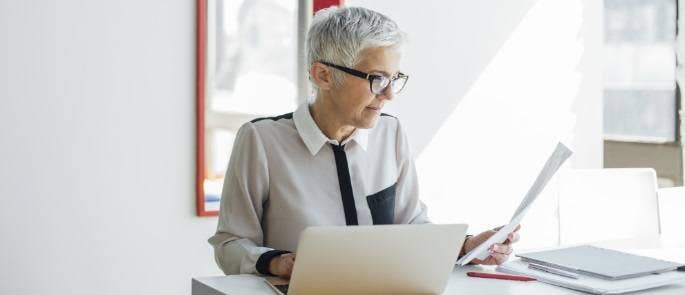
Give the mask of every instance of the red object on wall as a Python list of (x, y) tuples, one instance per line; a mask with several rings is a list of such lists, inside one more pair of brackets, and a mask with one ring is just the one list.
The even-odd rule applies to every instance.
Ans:
[(315, 13), (320, 10), (332, 6), (341, 6), (344, 4), (344, 0), (314, 0), (313, 5), (313, 12)]
[(205, 210), (204, 180), (205, 176), (204, 170), (205, 165), (205, 87), (206, 37), (206, 0), (197, 0), (196, 23), (196, 95), (196, 184), (195, 188), (196, 194), (196, 211), (198, 216), (217, 216), (218, 212)]

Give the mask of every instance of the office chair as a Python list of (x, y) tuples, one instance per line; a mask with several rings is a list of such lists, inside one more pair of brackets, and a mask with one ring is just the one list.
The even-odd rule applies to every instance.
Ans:
[(575, 169), (564, 171), (560, 176), (559, 207), (559, 242), (563, 245), (644, 237), (654, 237), (660, 233), (656, 173), (652, 168), (622, 168), (620, 169)]
[(685, 228), (685, 219), (683, 219), (682, 215), (685, 210), (685, 187), (673, 187), (669, 188), (663, 188), (658, 190), (660, 227), (662, 235), (678, 237), (682, 237), (683, 228)]

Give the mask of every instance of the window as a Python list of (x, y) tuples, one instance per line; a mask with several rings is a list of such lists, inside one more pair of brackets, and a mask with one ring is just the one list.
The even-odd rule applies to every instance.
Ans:
[(302, 60), (299, 54), (303, 40), (298, 28), (307, 27), (307, 19), (299, 15), (299, 4), (308, 7), (312, 3), (305, 1), (261, 0), (198, 0), (198, 53), (198, 74), (198, 105), (198, 177), (198, 215), (217, 215), (224, 176), (236, 132), (242, 124), (258, 117), (271, 116), (294, 111), (307, 82), (298, 73), (298, 65)]
[(608, 140), (646, 142), (657, 143), (672, 142), (677, 139), (677, 107), (675, 75), (676, 67), (675, 45), (677, 14), (677, 0), (604, 0), (605, 51), (604, 104), (604, 137)]

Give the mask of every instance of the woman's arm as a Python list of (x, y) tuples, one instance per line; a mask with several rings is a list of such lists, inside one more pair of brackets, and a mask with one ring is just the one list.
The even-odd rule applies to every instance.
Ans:
[(239, 130), (236, 136), (231, 156), (226, 173), (223, 189), (217, 231), (215, 235), (208, 240), (215, 250), (215, 260), (225, 274), (254, 273), (269, 274), (269, 263), (272, 258), (286, 252), (263, 247), (264, 240), (261, 222), (264, 202), (268, 199), (269, 180), (268, 175), (268, 166), (265, 149), (257, 131), (252, 123), (246, 123)]
[(396, 224), (414, 224), (431, 223), (427, 216), (427, 208), (419, 198), (418, 181), (414, 160), (412, 155), (407, 137), (398, 120), (397, 121), (396, 149), (399, 174), (397, 182), (396, 194), (395, 221)]

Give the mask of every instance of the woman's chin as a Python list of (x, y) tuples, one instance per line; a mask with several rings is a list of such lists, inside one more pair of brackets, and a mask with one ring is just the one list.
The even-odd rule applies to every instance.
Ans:
[(376, 124), (378, 120), (379, 116), (380, 115), (372, 115), (374, 116), (366, 117), (364, 118), (359, 126), (357, 126), (358, 128), (367, 129), (373, 128)]

